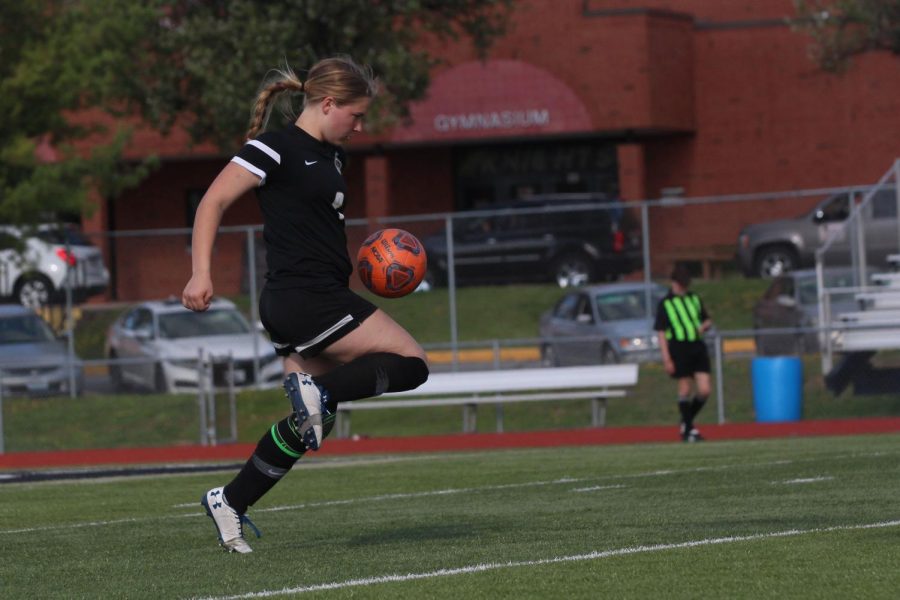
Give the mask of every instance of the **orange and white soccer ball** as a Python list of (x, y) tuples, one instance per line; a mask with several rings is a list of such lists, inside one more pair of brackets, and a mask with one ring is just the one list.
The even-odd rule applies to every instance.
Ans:
[(414, 235), (404, 230), (395, 228), (387, 228), (373, 233), (362, 244), (357, 255), (357, 272), (360, 279), (367, 289), (377, 295), (388, 298), (396, 298), (404, 296), (412, 292), (418, 287), (425, 275), (427, 267), (427, 258), (423, 245)]

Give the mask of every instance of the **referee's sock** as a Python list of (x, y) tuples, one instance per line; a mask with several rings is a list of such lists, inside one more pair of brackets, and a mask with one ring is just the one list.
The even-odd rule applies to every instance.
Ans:
[(687, 397), (678, 397), (678, 406), (681, 417), (682, 428), (681, 432), (683, 436), (687, 436), (693, 427), (693, 415), (691, 407), (693, 402)]
[[(224, 494), (228, 504), (241, 515), (281, 480), (290, 470), (296, 461), (307, 451), (297, 428), (294, 416), (292, 415), (272, 425), (269, 431), (261, 437), (252, 455), (231, 482), (224, 487)], [(328, 415), (323, 418), (323, 437), (327, 436), (334, 424), (335, 415)]]
[(414, 389), (426, 381), (429, 371), (427, 364), (419, 357), (408, 357), (393, 353), (380, 352), (363, 355), (322, 375), (313, 377), (314, 382), (328, 391), (327, 407), (333, 414), (338, 403), (376, 396), (388, 392), (396, 392)]
[(695, 395), (691, 402), (690, 408), (691, 412), (691, 420), (693, 420), (702, 409), (705, 405), (705, 404), (709, 396), (703, 396)]

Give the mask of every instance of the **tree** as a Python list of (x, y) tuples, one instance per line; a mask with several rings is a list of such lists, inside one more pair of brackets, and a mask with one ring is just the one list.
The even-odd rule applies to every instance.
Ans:
[(212, 0), (189, 2), (177, 0), (167, 3), (166, 28), (148, 62), (143, 65), (142, 89), (134, 96), (145, 118), (164, 129), (172, 126), (179, 115), (195, 140), (211, 140), (230, 151), (241, 141), (248, 122), (251, 104), (266, 72), (286, 64), (298, 70), (311, 66), (316, 60), (330, 55), (345, 54), (372, 66), (387, 90), (374, 107), (375, 122), (383, 125), (406, 115), (408, 102), (423, 97), (427, 88), (430, 71), (439, 60), (426, 51), (428, 41), (433, 48), (450, 39), (468, 38), (481, 55), (503, 30), (513, 0), (403, 0), (384, 2), (361, 0)]
[(798, 15), (793, 24), (799, 29), (809, 33), (813, 39), (811, 50), (814, 60), (825, 70), (835, 72), (843, 70), (854, 55), (879, 50), (886, 50), (896, 55), (900, 54), (900, 0), (795, 0)]
[(239, 143), (248, 121), (251, 104), (264, 73), (285, 63), (300, 69), (327, 55), (346, 54), (373, 66), (388, 91), (377, 108), (382, 123), (404, 115), (409, 102), (425, 95), (429, 71), (439, 60), (423, 49), (448, 39), (468, 38), (481, 54), (502, 31), (513, 0), (400, 0), (384, 2), (357, 0), (147, 0), (140, 2), (110, 2), (106, 0), (34, 0), (0, 3), (0, 222), (28, 224), (65, 214), (82, 214), (92, 189), (107, 197), (140, 180), (153, 162), (125, 166), (120, 155), (130, 132), (124, 127), (108, 132), (91, 115), (111, 115), (123, 122), (136, 115), (163, 133), (176, 125), (186, 127), (194, 141), (213, 141), (229, 152)]
[(76, 3), (55, 0), (39, 2), (5, 2), (0, 5), (0, 222), (26, 225), (81, 213), (87, 205), (88, 192), (113, 193), (137, 180), (145, 169), (123, 166), (119, 159), (128, 132), (122, 130), (107, 136), (107, 141), (88, 152), (77, 150), (74, 144), (88, 136), (100, 133), (101, 127), (84, 118), (82, 126), (73, 126), (66, 115), (115, 100), (120, 93), (118, 81), (129, 71), (140, 50), (140, 41), (153, 18), (152, 12), (133, 3), (112, 3), (93, 0)]

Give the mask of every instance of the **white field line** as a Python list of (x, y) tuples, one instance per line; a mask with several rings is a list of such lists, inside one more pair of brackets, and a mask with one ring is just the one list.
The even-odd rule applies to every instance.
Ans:
[(819, 477), (803, 478), (799, 478), (782, 481), (771, 482), (777, 485), (784, 485), (801, 484), (821, 482), (834, 480), (834, 476), (817, 476)]
[[(410, 493), (402, 493), (272, 507), (261, 509), (255, 509), (253, 513), (295, 510), (313, 507), (324, 507), (422, 497), (485, 492), (496, 490), (587, 482), (643, 478), (734, 469), (773, 467), (815, 460), (816, 459), (780, 460), (755, 463), (743, 463), (683, 469), (658, 470), (639, 473), (606, 476), (586, 479), (564, 478), (547, 481), (539, 481), (470, 488), (456, 488)], [(100, 521), (95, 521), (12, 529), (0, 529), (0, 535), (108, 526), (129, 523), (167, 520), (180, 517), (185, 518), (206, 517), (205, 513), (199, 509), (199, 501), (195, 502), (178, 504), (174, 507), (194, 510), (189, 514), (163, 515), (151, 517), (140, 517)], [(845, 457), (878, 456), (885, 453), (872, 453), (870, 454), (850, 454)]]
[(713, 538), (677, 543), (635, 546), (587, 553), (583, 554), (532, 560), (477, 564), (463, 567), (441, 569), (421, 573), (393, 574), (380, 576), (274, 590), (265, 590), (236, 595), (209, 597), (203, 600), (235, 600), (292, 595), (310, 592), (335, 590), (376, 585), (382, 583), (403, 582), (477, 573), (502, 569), (539, 566), (563, 563), (596, 560), (614, 557), (708, 546), (830, 532), (861, 530), (900, 526), (900, 520), (893, 520), (868, 524), (846, 525), (801, 530), (797, 529), (775, 532)]
[(613, 484), (615, 485), (596, 486), (581, 488), (576, 488), (569, 491), (576, 492), (590, 492), (606, 490), (613, 489), (619, 489), (626, 488), (626, 486), (621, 484)]

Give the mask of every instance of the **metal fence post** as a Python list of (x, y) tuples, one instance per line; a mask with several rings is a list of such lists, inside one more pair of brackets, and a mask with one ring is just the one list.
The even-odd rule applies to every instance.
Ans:
[[(67, 265), (65, 281), (65, 315), (64, 319), (66, 330), (67, 343), (66, 364), (69, 386), (69, 396), (73, 399), (77, 397), (76, 388), (76, 378), (74, 368), (74, 358), (75, 354), (74, 343), (74, 319), (73, 312), (72, 279), (73, 272), (71, 266)], [(65, 246), (67, 256), (72, 256), (71, 249), (67, 236)]]
[(230, 437), (229, 442), (237, 442), (237, 426), (236, 403), (236, 393), (234, 379), (234, 361), (233, 354), (229, 352), (228, 359), (228, 393), (229, 413)]
[(0, 378), (0, 455), (5, 453), (4, 431), (3, 418), (3, 385), (2, 378)]
[(651, 306), (651, 295), (650, 284), (652, 283), (651, 272), (650, 241), (649, 214), (648, 202), (642, 201), (640, 205), (641, 214), (642, 242), (642, 259), (644, 271), (645, 295), (645, 304), (647, 317), (652, 320), (655, 307)]
[(208, 437), (210, 445), (215, 446), (218, 440), (217, 431), (216, 396), (215, 383), (214, 379), (215, 375), (215, 358), (211, 353), (208, 357), (208, 376), (203, 384), (207, 386), (207, 393), (206, 397), (207, 403), (207, 411)]
[(259, 320), (258, 295), (256, 279), (255, 233), (253, 228), (248, 227), (246, 231), (247, 237), (248, 266), (250, 306), (250, 311), (251, 323), (254, 334), (252, 338), (253, 352), (253, 366), (254, 386), (259, 390), (261, 386), (260, 381), (260, 355), (256, 324)]
[(447, 248), (447, 286), (449, 297), (450, 334), (451, 338), (452, 370), (456, 372), (459, 368), (458, 327), (457, 318), (456, 295), (455, 263), (454, 254), (455, 252), (453, 240), (453, 221), (451, 216), (445, 216), (445, 232)]
[(725, 424), (725, 419), (724, 385), (723, 378), (723, 359), (722, 338), (716, 330), (714, 339), (715, 349), (716, 373), (716, 388), (718, 416), (718, 424)]
[[(504, 406), (500, 403), (495, 404), (496, 430), (499, 434), (504, 432)], [(501, 352), (499, 340), (492, 340), (493, 358), (493, 365), (495, 370), (499, 370), (501, 367)], [(498, 392), (497, 397), (501, 396)]]
[(198, 375), (198, 384), (197, 388), (198, 392), (199, 423), (200, 431), (200, 443), (203, 447), (209, 445), (208, 435), (207, 412), (206, 408), (205, 387), (204, 383), (206, 379), (205, 370), (206, 366), (203, 357), (203, 350), (199, 348), (198, 353), (197, 369)]

